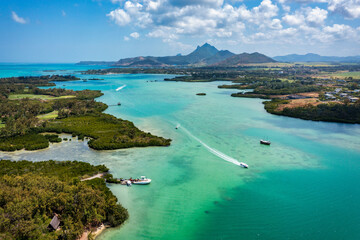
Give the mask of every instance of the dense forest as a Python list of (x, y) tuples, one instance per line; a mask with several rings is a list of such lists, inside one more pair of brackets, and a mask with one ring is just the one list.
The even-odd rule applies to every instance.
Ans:
[(57, 81), (71, 81), (78, 80), (80, 79), (76, 77), (71, 75), (44, 75), (42, 76), (23, 76), (17, 77), (1, 78), (0, 80), (0, 84), (22, 84), (39, 85), (43, 85), (49, 83), (54, 86), (56, 85), (50, 82)]
[(360, 123), (360, 102), (353, 104), (332, 103), (326, 104), (320, 104), (315, 106), (309, 105), (304, 107), (286, 108), (286, 107), (281, 111), (277, 110), (278, 105), (286, 103), (286, 101), (282, 100), (271, 100), (273, 101), (264, 102), (266, 110), (270, 113), (292, 117), (301, 118), (301, 119), (319, 121), (337, 122), (350, 123)]
[[(315, 85), (315, 82), (310, 80), (306, 81), (302, 80), (302, 81), (299, 80), (291, 82), (290, 81), (272, 80), (266, 80), (262, 79), (257, 81), (249, 81), (242, 84), (224, 85), (220, 85), (219, 88), (236, 89), (253, 89), (253, 91), (248, 93), (248, 98), (251, 94), (268, 96), (269, 95), (280, 95), (300, 93), (307, 92), (311, 92), (318, 91), (322, 89), (320, 86)], [(234, 94), (233, 97), (245, 97), (239, 94), (239, 95)]]
[[(117, 199), (107, 187), (103, 179), (94, 179), (86, 181), (80, 181), (81, 178), (108, 171), (104, 165), (94, 166), (87, 163), (74, 161), (60, 162), (53, 161), (39, 162), (35, 162), (23, 161), (15, 162), (7, 160), (0, 160), (0, 239), (69, 239), (67, 240), (77, 239), (85, 230), (99, 225), (104, 222), (112, 226), (117, 226), (124, 222), (128, 217), (128, 211), (117, 203)], [(60, 221), (60, 231), (51, 231), (49, 224), (55, 213)]]

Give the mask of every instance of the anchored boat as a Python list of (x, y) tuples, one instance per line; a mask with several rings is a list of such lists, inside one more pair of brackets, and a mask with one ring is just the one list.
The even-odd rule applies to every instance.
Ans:
[(262, 140), (261, 138), (260, 143), (260, 144), (269, 145), (272, 143), (270, 141)]
[(141, 176), (140, 179), (133, 179), (131, 180), (132, 184), (137, 185), (145, 185), (150, 184), (151, 180), (151, 179), (146, 178), (145, 176)]

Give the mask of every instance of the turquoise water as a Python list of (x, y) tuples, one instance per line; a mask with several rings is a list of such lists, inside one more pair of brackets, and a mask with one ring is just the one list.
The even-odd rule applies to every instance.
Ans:
[[(151, 185), (127, 187), (116, 185), (108, 185), (122, 204), (129, 210), (130, 218), (122, 227), (105, 231), (99, 239), (103, 240), (122, 239), (311, 239), (360, 239), (360, 189), (356, 186), (360, 179), (360, 125), (314, 122), (272, 115), (265, 112), (259, 99), (233, 98), (229, 96), (232, 91), (217, 88), (221, 83), (195, 83), (163, 82), (164, 75), (125, 74), (120, 75), (94, 76), (105, 80), (97, 81), (77, 81), (58, 84), (68, 89), (100, 89), (105, 93), (99, 100), (111, 105), (106, 112), (121, 118), (131, 120), (140, 128), (158, 135), (173, 139), (171, 147), (142, 148), (101, 152), (88, 149), (86, 142), (74, 141), (51, 145), (50, 149), (33, 152), (0, 153), (1, 158), (37, 160), (81, 160), (96, 164), (106, 164), (115, 177), (135, 177), (145, 175), (153, 180)], [(55, 66), (41, 65), (34, 68), (25, 69), (18, 65), (21, 73), (42, 74), (41, 69), (65, 69), (70, 72), (79, 68), (68, 65)], [(231, 158), (245, 162), (250, 166), (248, 170), (226, 161)], [(272, 142), (271, 147), (258, 144), (260, 138), (269, 138)], [(206, 92), (207, 96), (195, 96), (199, 92)], [(116, 102), (121, 102), (122, 106), (116, 106)], [(123, 89), (116, 91), (119, 87), (125, 85)], [(174, 129), (180, 123), (180, 129)]]
[(29, 63), (0, 63), (0, 78), (9, 77), (28, 76), (51, 75), (55, 74), (62, 75), (71, 74), (77, 71), (82, 71), (90, 69), (101, 69), (106, 68), (109, 66), (98, 65), (90, 66), (76, 65), (67, 63), (61, 64), (55, 64)]

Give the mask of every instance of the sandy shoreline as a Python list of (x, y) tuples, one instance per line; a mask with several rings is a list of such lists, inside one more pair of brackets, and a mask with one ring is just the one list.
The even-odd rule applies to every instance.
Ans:
[(93, 238), (94, 239), (95, 239), (107, 228), (109, 228), (103, 224), (102, 223), (99, 227), (91, 229), (92, 230), (86, 230), (78, 240), (88, 240), (89, 235), (91, 234)]

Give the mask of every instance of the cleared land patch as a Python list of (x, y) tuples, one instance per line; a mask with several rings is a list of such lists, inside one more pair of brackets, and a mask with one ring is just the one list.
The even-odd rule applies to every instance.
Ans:
[(300, 99), (288, 100), (290, 101), (286, 104), (280, 104), (277, 108), (276, 110), (278, 111), (282, 111), (285, 108), (289, 108), (302, 107), (308, 105), (310, 105), (315, 106), (320, 104), (323, 103), (317, 100), (319, 99), (315, 98), (308, 98), (306, 99)]
[(38, 115), (37, 117), (42, 120), (45, 120), (54, 119), (58, 117), (58, 111), (53, 111), (51, 112), (46, 114)]

